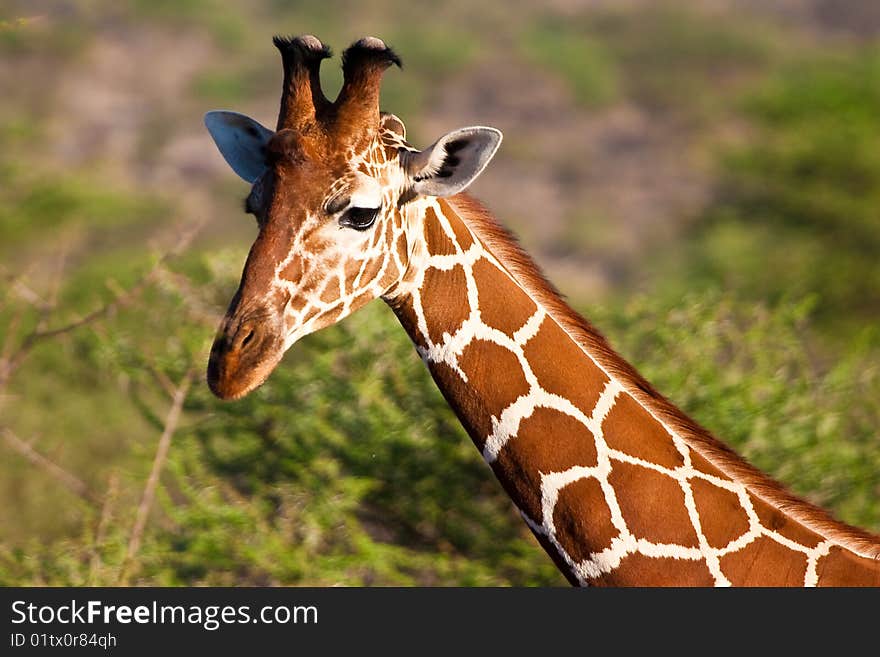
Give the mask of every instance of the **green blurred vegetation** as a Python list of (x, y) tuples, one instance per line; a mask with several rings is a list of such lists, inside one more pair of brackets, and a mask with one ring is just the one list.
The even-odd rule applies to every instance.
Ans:
[(653, 3), (636, 13), (618, 10), (600, 14), (587, 25), (588, 32), (601, 39), (625, 73), (629, 95), (637, 101), (657, 109), (693, 111), (702, 109), (708, 103), (718, 112), (717, 103), (739, 87), (735, 83), (738, 78), (768, 64), (779, 47), (775, 28), (745, 13), (730, 21), (696, 11), (683, 4)]
[(659, 1), (637, 9), (610, 7), (600, 11), (530, 22), (525, 25), (522, 44), (526, 55), (549, 72), (566, 80), (578, 101), (590, 107), (602, 106), (624, 99), (644, 105), (655, 111), (675, 111), (687, 118), (702, 112), (720, 111), (720, 104), (739, 88), (737, 82), (774, 59), (781, 48), (775, 28), (746, 14), (729, 23), (683, 5)]
[(875, 46), (850, 52), (838, 52), (822, 57), (811, 56), (783, 68), (742, 100), (743, 116), (748, 122), (749, 137), (721, 152), (716, 200), (689, 227), (686, 255), (678, 262), (684, 277), (721, 283), (754, 298), (771, 299), (816, 295), (816, 319), (829, 336), (845, 339), (867, 322), (875, 322), (880, 310), (880, 87), (880, 51)]
[[(192, 366), (198, 367), (198, 381), (185, 406), (186, 421), (175, 434), (172, 456), (164, 474), (161, 508), (140, 553), (134, 580), (155, 584), (439, 584), (454, 581), (464, 585), (560, 583), (554, 567), (534, 546), (512, 507), (453, 416), (390, 312), (377, 304), (336, 327), (305, 339), (266, 385), (238, 404), (224, 404), (213, 398), (201, 380), (213, 324), (196, 318), (172, 276), (165, 285), (151, 287), (140, 301), (98, 329), (78, 332), (33, 354), (33, 368), (62, 360), (49, 384), (43, 376), (21, 376), (10, 392), (34, 405), (17, 418), (20, 432), (51, 428), (58, 437), (65, 426), (78, 444), (42, 445), (73, 469), (84, 468), (86, 459), (106, 459), (96, 444), (114, 450), (126, 491), (110, 509), (104, 539), (98, 544), (90, 533), (99, 522), (100, 510), (73, 502), (64, 513), (87, 528), (87, 535), (47, 542), (33, 539), (41, 513), (11, 531), (18, 547), (0, 553), (0, 582), (117, 583), (125, 551), (139, 481), (144, 479), (152, 457), (153, 437), (162, 431), (166, 401), (156, 378), (179, 381)], [(235, 286), (235, 278), (216, 274), (240, 265), (240, 253), (184, 263), (186, 283), (218, 275), (215, 283), (197, 287), (203, 297), (221, 299)], [(13, 496), (34, 473), (3, 463), (5, 495)], [(88, 400), (116, 401), (101, 417), (101, 430), (88, 432), (97, 410)], [(90, 485), (105, 486), (107, 466), (92, 473)], [(66, 533), (64, 527), (40, 528), (41, 535)], [(31, 490), (21, 502), (37, 511)], [(66, 402), (60, 406), (50, 403), (56, 394)]]
[[(378, 303), (295, 346), (266, 385), (242, 401), (226, 405), (213, 399), (201, 379), (216, 324), (236, 285), (254, 227), (240, 216), (241, 185), (199, 170), (177, 186), (149, 172), (208, 105), (276, 107), (278, 76), (267, 57), (268, 34), (314, 32), (338, 47), (368, 32), (386, 37), (406, 62), (406, 75), (387, 76), (382, 106), (402, 116), (415, 136), (430, 113), (483, 59), (533, 69), (569, 88), (573, 112), (590, 116), (634, 106), (692, 136), (688, 145), (708, 164), (709, 200), (641, 252), (614, 254), (627, 240), (623, 218), (585, 206), (568, 220), (552, 253), (564, 260), (582, 252), (612, 262), (613, 275), (606, 294), (572, 300), (659, 389), (758, 466), (848, 522), (880, 530), (880, 330), (880, 51), (869, 41), (820, 41), (803, 30), (743, 12), (715, 14), (677, 3), (577, 11), (490, 3), (477, 15), (464, 3), (290, 3), (146, 2), (90, 2), (73, 11), (64, 2), (14, 3), (0, 10), (0, 51), (36, 81), (4, 99), (0, 122), (0, 364), (19, 351), (35, 328), (58, 328), (110, 303), (96, 321), (33, 344), (0, 392), (0, 584), (185, 584), (564, 585), (441, 398), (392, 314)], [(147, 107), (133, 161), (72, 158), (56, 145), (78, 127), (60, 90), (65, 76), (86, 65), (89, 47), (106, 37), (105, 30), (173, 36), (175, 43), (199, 42), (201, 60), (172, 96), (150, 106), (148, 87), (138, 99)], [(135, 517), (171, 403), (170, 391), (186, 377), (194, 377), (138, 551), (126, 559)], [(83, 483), (86, 500), (2, 440), (9, 430)], [(156, 256), (174, 242), (181, 218), (202, 212), (210, 223), (187, 251), (160, 263)], [(328, 94), (339, 88), (339, 67), (326, 67)], [(533, 153), (509, 133), (510, 152)], [(516, 178), (503, 193), (518, 194)]]
[(550, 71), (567, 82), (577, 102), (591, 108), (605, 106), (620, 98), (618, 74), (613, 59), (602, 42), (589, 36), (581, 29), (572, 29), (569, 24), (559, 21), (554, 21), (531, 26), (524, 36), (523, 45), (525, 55), (540, 66)]

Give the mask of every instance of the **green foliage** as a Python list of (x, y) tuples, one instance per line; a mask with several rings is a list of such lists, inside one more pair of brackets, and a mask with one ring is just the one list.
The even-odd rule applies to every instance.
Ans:
[(194, 78), (192, 84), (192, 89), (195, 96), (205, 101), (235, 105), (246, 103), (249, 99), (280, 87), (279, 71), (271, 70), (261, 64), (257, 67), (246, 65), (237, 69), (224, 65), (216, 69), (203, 71)]
[(145, 227), (150, 233), (171, 212), (168, 202), (151, 194), (144, 193), (122, 184), (80, 171), (71, 172), (60, 167), (35, 166), (20, 155), (46, 140), (47, 128), (38, 117), (22, 112), (0, 120), (0, 174), (4, 183), (0, 186), (0, 255), (13, 261), (30, 243), (38, 241), (55, 243), (59, 234), (71, 235), (86, 227), (94, 231), (94, 249), (100, 250), (101, 236), (95, 229), (108, 230), (108, 234), (124, 231), (129, 234), (142, 232)]
[(62, 228), (82, 228), (87, 222), (90, 227), (120, 228), (133, 224), (154, 224), (156, 220), (165, 216), (168, 211), (167, 205), (157, 199), (127, 190), (113, 189), (96, 180), (82, 179), (62, 173), (45, 173), (39, 177), (8, 171), (11, 184), (0, 189), (0, 242), (7, 244), (20, 243)]
[(245, 47), (245, 42), (248, 32), (247, 27), (249, 23), (245, 14), (236, 7), (217, 0), (128, 0), (118, 6), (117, 10), (126, 11), (138, 17), (161, 23), (171, 24), (177, 28), (184, 24), (206, 28), (217, 44), (228, 50), (239, 50)]
[(765, 24), (756, 24), (745, 17), (734, 22), (718, 20), (694, 9), (668, 3), (650, 3), (636, 11), (614, 10), (599, 12), (585, 22), (585, 33), (601, 42), (619, 68), (621, 80), (625, 80), (625, 93), (644, 105), (661, 108), (674, 108), (681, 114), (698, 112), (712, 106), (731, 89), (730, 83), (739, 76), (767, 63), (777, 40)]
[(725, 22), (698, 10), (669, 3), (650, 3), (636, 10), (611, 8), (524, 23), (520, 46), (524, 57), (544, 68), (548, 74), (566, 80), (579, 104), (589, 108), (605, 107), (625, 99), (651, 109), (669, 111), (678, 118), (712, 120), (725, 111), (726, 106), (742, 87), (741, 82), (760, 74), (773, 60), (780, 48), (776, 33), (764, 23), (755, 23), (747, 19)]
[[(131, 580), (149, 584), (562, 584), (561, 577), (536, 544), (445, 403), (407, 339), (387, 310), (377, 303), (336, 327), (306, 338), (292, 350), (267, 384), (239, 403), (221, 403), (211, 395), (200, 378), (188, 400), (163, 479), (162, 510), (146, 536)], [(148, 289), (141, 301), (96, 333), (84, 332), (67, 351), (68, 365), (56, 371), (53, 385), (73, 389), (82, 371), (94, 370), (93, 383), (67, 395), (65, 401), (86, 408), (115, 403), (95, 441), (114, 446), (116, 454), (87, 447), (89, 458), (105, 461), (91, 482), (100, 485), (108, 470), (124, 466), (125, 498), (120, 498), (118, 516), (100, 545), (91, 538), (58, 540), (39, 547), (18, 536), (26, 549), (11, 548), (0, 553), (0, 582), (33, 581), (80, 584), (88, 581), (115, 582), (121, 571), (130, 520), (163, 420), (166, 400), (156, 386), (156, 373), (178, 382), (192, 366), (202, 373), (215, 324), (194, 315), (174, 285)], [(17, 424), (21, 433), (56, 432), (71, 416), (67, 403), (57, 410), (65, 416), (23, 415)], [(224, 255), (186, 264), (186, 279), (230, 271)], [(18, 380), (13, 394), (26, 394), (39, 406), (41, 398), (29, 387), (43, 385), (44, 378), (31, 375)], [(200, 289), (206, 297), (226, 298), (235, 280), (223, 277)], [(95, 510), (80, 509), (86, 528), (96, 525)], [(69, 453), (55, 452), (70, 467), (81, 467)], [(34, 355), (34, 366), (60, 354)]]
[(760, 134), (753, 144), (732, 153), (728, 164), (733, 176), (729, 184), (736, 185), (742, 214), (761, 212), (754, 221), (796, 225), (818, 238), (847, 252), (862, 251), (875, 254), (880, 246), (880, 221), (876, 209), (880, 201), (880, 91), (876, 83), (880, 70), (880, 51), (873, 51), (798, 67), (775, 78), (746, 106)]
[(874, 48), (802, 62), (772, 78), (743, 105), (754, 136), (723, 153), (718, 198), (693, 226), (691, 247), (683, 261), (687, 277), (732, 284), (755, 298), (779, 298), (784, 295), (818, 295), (817, 316), (830, 332), (848, 336), (852, 323), (862, 323), (880, 310), (880, 213), (880, 93), (876, 85), (880, 56)]
[(478, 46), (468, 33), (458, 30), (447, 24), (410, 25), (403, 29), (399, 28), (389, 34), (386, 40), (397, 52), (405, 55), (405, 65), (413, 67), (417, 70), (430, 71), (435, 81), (463, 69), (473, 61), (479, 50)]

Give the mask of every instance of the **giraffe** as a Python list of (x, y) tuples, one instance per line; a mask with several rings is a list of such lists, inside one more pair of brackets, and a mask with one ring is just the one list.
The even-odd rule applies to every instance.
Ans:
[(351, 45), (342, 55), (343, 85), (335, 102), (322, 94), (318, 69), (332, 51), (313, 35), (273, 39), (281, 53), (284, 74), (280, 114), (274, 131), (243, 115), (227, 111), (208, 112), (204, 121), (224, 159), (251, 187), (244, 209), (255, 216), (260, 230), (247, 258), (240, 284), (218, 329), (207, 368), (208, 387), (221, 399), (238, 399), (264, 382), (285, 352), (300, 338), (340, 320), (378, 297), (391, 307), (451, 407), (537, 539), (569, 581), (574, 585), (777, 586), (880, 586), (880, 537), (836, 521), (828, 513), (794, 496), (720, 442), (651, 387), (588, 322), (570, 308), (518, 244), (465, 189), (480, 174), (501, 144), (501, 132), (481, 126), (453, 130), (421, 152), (408, 143), (402, 120), (379, 110), (379, 86), (385, 70), (401, 60), (382, 40), (369, 36)]

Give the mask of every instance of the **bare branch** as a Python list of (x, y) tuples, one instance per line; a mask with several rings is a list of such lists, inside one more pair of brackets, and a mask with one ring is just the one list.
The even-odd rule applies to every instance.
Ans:
[(173, 400), (176, 394), (177, 390), (170, 378), (163, 372), (151, 364), (146, 364), (146, 367), (159, 386), (163, 389), (168, 396)]
[(20, 438), (8, 428), (3, 430), (3, 436), (7, 444), (36, 466), (42, 469), (64, 485), (73, 493), (92, 506), (98, 506), (99, 502), (97, 498), (83, 481), (60, 466), (38, 451), (30, 444)]
[(188, 316), (197, 321), (216, 325), (223, 315), (223, 311), (216, 308), (206, 302), (203, 294), (195, 290), (190, 280), (185, 276), (165, 268), (159, 274), (159, 278), (157, 282), (165, 288), (170, 290), (177, 294), (186, 302), (185, 306)]
[(160, 256), (148, 272), (141, 277), (137, 282), (125, 291), (115, 294), (114, 298), (89, 313), (66, 324), (49, 329), (44, 326), (48, 321), (48, 312), (55, 308), (51, 303), (44, 304), (47, 312), (34, 330), (24, 337), (15, 351), (0, 361), (0, 389), (4, 386), (9, 379), (39, 342), (62, 335), (89, 324), (110, 314), (118, 308), (126, 305), (151, 284), (159, 275), (168, 260), (182, 251), (189, 245), (205, 221), (198, 221), (182, 232), (174, 245)]
[(112, 300), (89, 313), (65, 325), (50, 329), (38, 330), (29, 335), (22, 344), (30, 346), (38, 341), (58, 336), (67, 333), (107, 315), (119, 307), (125, 305), (144, 290), (152, 281), (156, 274), (159, 265), (156, 265), (130, 288), (120, 295), (115, 296)]
[(126, 585), (128, 581), (130, 566), (139, 551), (147, 521), (155, 499), (156, 491), (161, 473), (168, 456), (172, 437), (177, 427), (185, 399), (189, 391), (193, 378), (193, 371), (189, 370), (176, 389), (157, 448), (153, 463), (136, 515), (135, 523), (132, 530), (125, 559), (120, 577), (120, 585)]
[(7, 326), (7, 330), (3, 345), (0, 349), (0, 382), (5, 380), (4, 374), (9, 366), (14, 353), (13, 339), (18, 330), (24, 315), (25, 309), (20, 307), (14, 313)]
[(63, 240), (62, 245), (56, 257), (56, 266), (49, 289), (48, 299), (40, 309), (40, 316), (35, 331), (38, 332), (44, 329), (48, 323), (52, 312), (57, 308), (60, 291), (69, 251), (68, 240)]
[(98, 579), (100, 569), (102, 565), (102, 561), (100, 552), (106, 538), (107, 529), (113, 514), (113, 507), (115, 504), (118, 496), (119, 482), (119, 474), (114, 469), (109, 478), (107, 492), (106, 492), (92, 548), (92, 554), (90, 562), (90, 570), (88, 580), (88, 585), (95, 586)]
[(24, 283), (21, 277), (17, 277), (9, 281), (9, 289), (15, 296), (29, 304), (35, 308), (42, 310), (48, 307), (49, 303), (35, 291)]

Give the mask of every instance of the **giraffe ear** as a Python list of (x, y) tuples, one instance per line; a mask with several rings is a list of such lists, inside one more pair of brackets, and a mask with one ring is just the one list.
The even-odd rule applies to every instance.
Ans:
[(265, 145), (275, 133), (254, 120), (242, 114), (229, 111), (211, 111), (205, 115), (204, 122), (221, 154), (237, 175), (252, 184), (266, 171)]
[(413, 191), (422, 195), (442, 197), (454, 195), (464, 190), (482, 172), (497, 150), (502, 140), (502, 134), (499, 130), (489, 127), (468, 127), (452, 131), (441, 138), (431, 146), (422, 152), (407, 152), (404, 166), (410, 176)]

